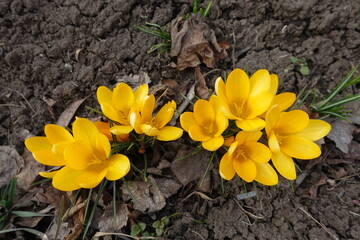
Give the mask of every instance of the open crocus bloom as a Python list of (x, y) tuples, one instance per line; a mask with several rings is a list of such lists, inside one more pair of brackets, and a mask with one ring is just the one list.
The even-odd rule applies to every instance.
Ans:
[(247, 74), (241, 69), (235, 69), (228, 76), (226, 83), (225, 84), (220, 76), (215, 83), (216, 99), (221, 103), (223, 112), (224, 112), (227, 118), (235, 120), (238, 127), (245, 131), (251, 131), (260, 130), (265, 127), (265, 121), (259, 117), (262, 114), (268, 109), (272, 102), (274, 94), (270, 92), (271, 82), (271, 78), (269, 72), (263, 69), (256, 72), (249, 78)]
[(266, 131), (268, 139), (268, 145), (272, 152), (271, 160), (275, 167), (281, 175), (288, 179), (293, 180), (296, 178), (296, 171), (293, 159), (291, 158), (306, 159), (312, 159), (321, 156), (321, 149), (314, 141), (321, 139), (329, 133), (331, 129), (331, 125), (324, 121), (320, 120), (310, 119), (306, 112), (299, 110), (295, 110), (287, 112), (281, 112), (277, 105), (270, 109), (266, 115)]
[[(271, 104), (269, 109), (271, 109), (272, 106), (277, 105), (278, 105), (280, 111), (283, 111), (287, 109), (294, 103), (296, 99), (296, 95), (295, 93), (287, 92), (281, 93), (276, 95), (278, 88), (278, 76), (275, 74), (271, 74), (270, 76), (271, 80), (271, 84), (270, 87), (269, 92), (274, 95), (274, 97)], [(265, 117), (265, 114), (262, 116)]]
[(224, 139), (221, 134), (225, 131), (228, 126), (228, 120), (223, 113), (219, 107), (217, 107), (216, 101), (213, 97), (208, 101), (201, 99), (194, 104), (194, 108), (193, 112), (186, 112), (181, 115), (180, 119), (180, 123), (183, 129), (188, 132), (190, 137), (195, 141), (201, 141), (204, 148), (210, 151), (215, 151), (219, 148), (224, 144)]
[(221, 177), (227, 180), (231, 180), (235, 175), (236, 172), (241, 178), (247, 182), (251, 182), (254, 180), (265, 185), (276, 185), (278, 182), (278, 177), (275, 171), (268, 162), (271, 156), (271, 152), (268, 147), (258, 142), (257, 142), (263, 134), (259, 131), (254, 131), (250, 132), (242, 131), (237, 134), (234, 142), (230, 146), (227, 153), (222, 158), (220, 162), (219, 170)]
[(65, 165), (65, 161), (63, 155), (64, 149), (70, 144), (75, 141), (73, 137), (67, 130), (60, 126), (52, 124), (47, 124), (44, 129), (45, 137), (37, 137), (39, 136), (29, 138), (25, 140), (25, 145), (32, 154), (35, 160), (45, 165), (52, 166), (61, 166)]
[[(110, 131), (110, 123), (108, 122), (97, 121), (93, 123), (98, 129), (99, 131), (105, 135), (106, 135), (109, 140), (109, 141), (113, 141), (113, 137)], [(129, 140), (129, 134), (121, 134), (117, 135), (116, 136), (116, 141), (119, 142), (128, 142)]]
[(73, 125), (73, 133), (75, 141), (66, 148), (64, 152), (64, 157), (66, 164), (66, 166), (59, 170), (53, 177), (53, 186), (58, 189), (65, 191), (70, 191), (82, 188), (94, 188), (102, 181), (104, 177), (109, 180), (118, 180), (126, 175), (130, 169), (130, 161), (125, 155), (119, 154), (110, 155), (111, 147), (108, 138), (98, 130), (92, 122), (83, 118), (77, 118)]
[(150, 95), (145, 98), (144, 103), (140, 109), (140, 111), (136, 111), (132, 112), (130, 118), (130, 122), (132, 126), (138, 134), (144, 134), (148, 136), (152, 136), (161, 141), (171, 141), (179, 139), (183, 135), (183, 130), (177, 127), (169, 126), (165, 126), (170, 122), (173, 117), (176, 107), (176, 103), (173, 101), (169, 102), (162, 107), (155, 117), (153, 117), (153, 112), (155, 108), (155, 99), (154, 95)]
[(129, 118), (132, 111), (138, 111), (144, 103), (145, 98), (148, 94), (148, 84), (141, 85), (134, 93), (131, 87), (124, 83), (120, 83), (112, 91), (104, 86), (100, 86), (97, 91), (97, 97), (102, 111), (106, 117), (118, 123), (119, 124), (113, 127), (110, 130), (113, 134), (118, 135), (127, 134), (133, 130), (133, 128), (130, 124)]

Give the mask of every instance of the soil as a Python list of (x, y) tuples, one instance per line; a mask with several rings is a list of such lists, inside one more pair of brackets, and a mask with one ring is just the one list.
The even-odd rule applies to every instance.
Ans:
[[(45, 124), (56, 122), (62, 112), (74, 101), (87, 97), (75, 115), (85, 117), (95, 117), (94, 113), (83, 106), (98, 107), (95, 95), (97, 87), (103, 85), (112, 87), (122, 78), (144, 72), (151, 78), (150, 87), (155, 87), (158, 83), (171, 80), (176, 82), (176, 86), (167, 97), (175, 99), (179, 105), (183, 99), (179, 93), (186, 94), (193, 81), (194, 68), (189, 68), (180, 72), (169, 66), (171, 60), (168, 54), (148, 54), (147, 50), (159, 40), (155, 37), (138, 30), (133, 26), (150, 22), (158, 24), (169, 30), (172, 20), (191, 11), (189, 1), (183, 0), (166, 1), (104, 0), (56, 0), (52, 1), (38, 0), (1, 0), (0, 8), (0, 145), (14, 145), (21, 155), (24, 151), (23, 141), (28, 134), (41, 135)], [(360, 239), (360, 198), (359, 154), (350, 157), (337, 149), (332, 141), (326, 138), (322, 151), (327, 154), (311, 166), (305, 161), (298, 163), (303, 173), (292, 189), (287, 181), (283, 181), (275, 188), (256, 186), (257, 197), (237, 201), (236, 195), (255, 190), (255, 185), (247, 184), (247, 190), (239, 179), (224, 183), (224, 194), (221, 189), (219, 177), (215, 165), (210, 178), (211, 190), (204, 193), (213, 200), (195, 194), (185, 199), (195, 188), (197, 181), (192, 181), (167, 200), (166, 208), (149, 217), (146, 213), (139, 216), (140, 221), (150, 221), (179, 211), (184, 215), (172, 218), (167, 234), (168, 239)], [(320, 94), (324, 94), (338, 83), (353, 66), (360, 65), (360, 2), (351, 0), (344, 1), (318, 0), (299, 1), (249, 0), (240, 1), (234, 0), (221, 1), (215, 0), (207, 22), (215, 32), (218, 41), (227, 41), (230, 46), (227, 58), (219, 62), (214, 71), (201, 64), (202, 73), (211, 72), (205, 76), (208, 87), (213, 88), (216, 77), (236, 67), (254, 72), (262, 67), (278, 75), (280, 80), (280, 92), (289, 91), (299, 93), (305, 86), (318, 89)], [(303, 76), (298, 70), (283, 72), (291, 64), (290, 56), (305, 58), (311, 71), (308, 76)], [(358, 126), (352, 142), (358, 152), (360, 139)], [(349, 161), (330, 162), (326, 159), (344, 159)], [(317, 196), (313, 196), (314, 186), (318, 186)], [(191, 141), (184, 140), (177, 143), (183, 145)], [(355, 86), (352, 92), (359, 92), (359, 86)]]

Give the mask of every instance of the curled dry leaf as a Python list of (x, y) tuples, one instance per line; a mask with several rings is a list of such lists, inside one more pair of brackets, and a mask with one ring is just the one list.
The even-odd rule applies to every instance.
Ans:
[(170, 54), (173, 57), (177, 57), (177, 69), (182, 70), (188, 67), (195, 67), (204, 62), (208, 68), (213, 68), (218, 60), (223, 59), (227, 56), (226, 49), (230, 46), (227, 44), (218, 44), (214, 31), (210, 29), (208, 25), (204, 22), (204, 18), (198, 14), (196, 14), (185, 20), (182, 16), (172, 21), (171, 34), (172, 44)]
[[(153, 212), (161, 210), (166, 204), (165, 198), (164, 196), (158, 187), (147, 182), (141, 181), (129, 181), (128, 184), (121, 187), (123, 195), (123, 199), (126, 201), (132, 199), (134, 205), (134, 209), (138, 210), (142, 212)], [(148, 177), (153, 184), (155, 180), (151, 177)]]
[(209, 90), (206, 84), (205, 78), (200, 69), (201, 68), (197, 66), (195, 69), (195, 78), (196, 82), (195, 87), (196, 94), (199, 98), (204, 99), (208, 99), (210, 95)]
[(342, 152), (347, 153), (349, 153), (349, 148), (351, 144), (351, 142), (353, 138), (352, 134), (356, 128), (354, 125), (343, 120), (336, 120), (336, 121), (332, 123), (332, 128), (331, 132), (327, 135), (327, 137), (335, 142), (337, 148), (339, 148)]
[(14, 146), (0, 146), (0, 188), (1, 188), (8, 184), (13, 176), (17, 174), (20, 170), (20, 169), (24, 167), (24, 162), (23, 158), (19, 155)]
[(87, 98), (83, 98), (83, 99), (78, 100), (74, 102), (66, 109), (63, 112), (60, 116), (56, 124), (62, 126), (68, 126), (71, 120), (74, 116), (77, 110), (84, 101)]

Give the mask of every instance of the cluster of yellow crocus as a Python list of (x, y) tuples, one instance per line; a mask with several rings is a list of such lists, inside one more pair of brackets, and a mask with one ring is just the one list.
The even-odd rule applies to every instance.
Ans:
[(112, 144), (132, 141), (130, 134), (133, 130), (139, 135), (146, 135), (162, 141), (170, 141), (175, 140), (181, 137), (183, 132), (181, 128), (170, 126), (166, 126), (171, 120), (174, 114), (176, 107), (176, 103), (171, 101), (163, 106), (159, 111), (156, 116), (152, 116), (155, 108), (155, 96), (148, 94), (148, 85), (143, 84), (135, 92), (126, 84), (120, 83), (112, 90), (102, 86), (97, 89), (97, 97), (103, 114), (108, 118), (109, 122), (93, 122), (84, 118), (76, 118), (72, 127), (72, 134), (67, 130), (60, 126), (52, 124), (45, 125), (45, 137), (32, 137), (25, 140), (25, 145), (30, 152), (32, 152), (34, 159), (45, 165), (59, 167), (60, 169), (50, 172), (40, 172), (41, 177), (52, 178), (53, 186), (59, 190), (68, 191), (72, 191), (81, 188), (94, 188), (105, 178), (112, 181), (117, 180), (125, 176), (130, 170), (130, 161), (128, 157), (111, 148)]
[[(265, 185), (276, 185), (279, 177), (273, 167), (284, 177), (291, 180), (297, 178), (293, 158), (302, 159), (312, 159), (320, 156), (321, 150), (315, 142), (328, 134), (331, 129), (331, 125), (324, 121), (310, 119), (306, 112), (299, 110), (285, 111), (296, 101), (296, 94), (288, 92), (276, 94), (278, 86), (278, 76), (263, 69), (256, 71), (250, 78), (242, 69), (235, 69), (229, 75), (226, 84), (220, 76), (215, 83), (215, 90), (216, 94), (211, 96), (209, 101), (199, 100), (195, 103), (193, 112), (186, 112), (181, 115), (180, 120), (181, 125), (193, 140), (202, 142), (202, 147), (210, 151), (215, 151), (225, 144), (228, 148), (220, 162), (219, 171), (222, 178), (230, 181), (236, 174), (247, 182), (257, 181)], [(267, 146), (259, 141), (263, 135), (262, 129), (265, 129), (267, 140)], [(229, 127), (229, 121), (235, 122), (237, 129)], [(268, 163), (271, 159), (272, 165)]]

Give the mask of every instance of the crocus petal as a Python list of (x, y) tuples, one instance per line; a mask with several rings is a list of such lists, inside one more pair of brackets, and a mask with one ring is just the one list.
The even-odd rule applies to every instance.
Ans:
[(307, 127), (301, 131), (295, 134), (297, 136), (303, 137), (308, 139), (312, 141), (316, 141), (322, 138), (328, 134), (331, 130), (331, 125), (328, 123), (322, 120), (314, 119), (310, 119)]
[(288, 155), (295, 158), (302, 159), (312, 159), (320, 156), (321, 154), (321, 150), (319, 146), (310, 140), (306, 138), (297, 136), (289, 136), (284, 138), (281, 142), (281, 150)]
[[(250, 96), (256, 96), (265, 92), (268, 92), (270, 88), (271, 82), (270, 74), (269, 74), (268, 70), (262, 69), (260, 69), (253, 74), (250, 79)], [(269, 93), (272, 95), (274, 94)]]
[(132, 88), (128, 85), (124, 83), (119, 83), (113, 90), (112, 99), (112, 103), (116, 110), (122, 112), (126, 113), (129, 112), (129, 111), (132, 106), (134, 102), (134, 94)]
[(277, 93), (278, 87), (278, 76), (275, 74), (270, 74), (270, 76), (271, 82), (270, 87), (268, 91), (272, 94), (275, 95)]
[(274, 95), (273, 95), (269, 92), (264, 92), (250, 97), (248, 98), (246, 110), (245, 112), (244, 110), (243, 117), (247, 119), (252, 119), (259, 116), (265, 112), (266, 111), (267, 111), (272, 102)]
[(117, 180), (123, 177), (129, 172), (130, 168), (130, 163), (129, 158), (122, 154), (114, 154), (116, 155), (112, 155), (108, 162), (107, 169), (108, 167), (108, 171), (105, 177), (109, 180), (112, 181)]
[(126, 126), (121, 125), (117, 125), (110, 128), (110, 132), (114, 134), (115, 135), (121, 135), (129, 133), (133, 130), (133, 127), (128, 125)]
[(229, 75), (226, 82), (226, 94), (229, 104), (236, 104), (240, 107), (244, 101), (248, 98), (250, 89), (250, 83), (249, 79), (247, 75), (243, 70), (239, 69), (234, 69)]
[(108, 122), (97, 121), (93, 123), (102, 134), (106, 135), (109, 140), (111, 141), (113, 140), (110, 130), (110, 123)]
[(216, 113), (215, 122), (215, 131), (214, 136), (219, 136), (227, 129), (228, 125), (228, 120), (222, 112), (218, 112)]
[(224, 140), (224, 146), (228, 147), (235, 141), (235, 137), (233, 136), (228, 136), (230, 137), (226, 137)]
[(280, 174), (284, 177), (290, 180), (292, 180), (296, 179), (296, 171), (294, 162), (292, 158), (286, 154), (282, 152), (277, 152), (279, 153), (273, 153), (271, 159), (272, 162), (275, 167)]
[(280, 115), (275, 131), (277, 132), (290, 134), (291, 133), (296, 133), (302, 131), (309, 123), (309, 117), (307, 113), (303, 111), (299, 110), (292, 110), (294, 111), (286, 112), (281, 112)]
[(217, 137), (213, 137), (206, 141), (202, 142), (202, 145), (206, 150), (211, 151), (215, 151), (221, 147), (224, 143), (224, 139), (221, 135)]
[(262, 119), (257, 117), (257, 118), (252, 119), (236, 120), (236, 125), (241, 129), (245, 131), (257, 131), (262, 129), (266, 126), (266, 122)]
[(90, 146), (94, 148), (96, 147), (96, 136), (98, 135), (99, 131), (96, 127), (90, 120), (83, 118), (76, 118), (75, 122), (73, 124), (73, 128), (72, 126), (73, 133), (75, 140), (79, 141), (83, 141), (86, 143)]
[(152, 118), (153, 111), (155, 107), (155, 99), (154, 95), (148, 95), (150, 96), (146, 96), (145, 99), (144, 104), (141, 109), (141, 122), (143, 123), (147, 123), (151, 122)]
[(272, 103), (272, 105), (276, 105), (275, 104), (279, 106), (279, 110), (282, 111), (286, 110), (287, 109), (295, 102), (296, 98), (296, 94), (290, 92), (286, 92), (274, 96)]
[(106, 160), (107, 158), (110, 154), (111, 148), (110, 143), (108, 139), (104, 134), (100, 133), (98, 133), (98, 134), (96, 137), (96, 148), (94, 149), (93, 150), (95, 156), (100, 160)]
[(277, 184), (278, 182), (278, 176), (276, 172), (273, 168), (269, 163), (255, 163), (257, 171), (257, 174), (254, 180), (260, 183), (268, 186), (272, 186)]
[(248, 159), (244, 158), (240, 160), (238, 159), (233, 159), (233, 166), (236, 172), (241, 178), (247, 182), (251, 182), (255, 179), (257, 172), (255, 163)]
[(141, 123), (142, 125), (141, 116), (139, 112), (132, 112), (130, 115), (130, 119), (129, 117), (130, 123), (131, 125), (136, 132), (136, 133), (141, 134), (143, 133), (141, 129)]
[(210, 139), (210, 136), (205, 132), (203, 128), (194, 125), (190, 127), (188, 132), (190, 137), (195, 141), (206, 141)]
[(179, 139), (182, 135), (183, 134), (183, 130), (181, 128), (170, 126), (166, 126), (159, 130), (159, 131), (156, 137), (158, 140), (163, 141), (171, 141)]
[(197, 101), (196, 102), (194, 106), (194, 116), (199, 125), (205, 127), (210, 127), (210, 126), (214, 121), (215, 117), (215, 113), (213, 108), (211, 104), (208, 101), (201, 99)]
[(81, 186), (77, 183), (76, 179), (82, 174), (84, 173), (84, 170), (75, 170), (67, 166), (65, 166), (57, 172), (54, 176), (52, 181), (53, 187), (62, 191), (71, 191), (76, 190), (81, 188)]
[(108, 118), (116, 122), (123, 124), (125, 124), (127, 120), (124, 114), (118, 111), (110, 104), (106, 102), (101, 104), (101, 108), (104, 115)]
[(159, 130), (151, 125), (149, 124), (141, 124), (141, 130), (145, 135), (150, 136), (157, 136), (159, 134)]
[(218, 77), (215, 82), (215, 91), (217, 95), (223, 102), (227, 104), (226, 87), (226, 86), (222, 78), (220, 77)]
[(270, 135), (270, 133), (277, 125), (277, 123), (279, 119), (280, 115), (280, 111), (278, 105), (274, 105), (267, 111), (265, 119), (266, 123), (266, 128), (265, 128), (267, 135)]
[(257, 142), (247, 142), (242, 145), (242, 148), (247, 157), (252, 160), (259, 163), (266, 163), (270, 160), (271, 156), (271, 152), (269, 148), (262, 144)]
[(105, 86), (101, 86), (97, 89), (97, 93), (96, 93), (98, 101), (100, 105), (104, 103), (112, 104), (112, 91), (106, 87)]
[(222, 178), (227, 180), (231, 180), (235, 175), (235, 170), (233, 166), (232, 159), (230, 158), (229, 157), (227, 153), (225, 154), (224, 154), (220, 162), (219, 169), (219, 173)]
[(53, 153), (57, 155), (61, 158), (62, 158), (62, 156), (65, 150), (72, 142), (67, 141), (65, 142), (60, 142), (56, 144), (53, 145), (52, 148)]
[(79, 176), (76, 180), (79, 185), (84, 188), (93, 188), (97, 186), (104, 178), (107, 174), (108, 170), (104, 164), (98, 164), (96, 165), (92, 165), (85, 170), (84, 169), (84, 173)]
[(268, 137), (268, 145), (272, 152), (275, 153), (279, 153), (281, 151), (279, 142), (274, 132), (272, 131)]
[(145, 101), (143, 101), (148, 94), (148, 92), (149, 88), (147, 84), (141, 84), (137, 89), (134, 94), (134, 98), (137, 105), (139, 105), (134, 107), (139, 107), (137, 108), (141, 109), (144, 102)]
[(190, 127), (194, 125), (198, 125), (196, 121), (193, 113), (191, 112), (184, 112), (180, 117), (180, 124), (183, 129), (188, 132)]
[(50, 166), (61, 166), (65, 165), (65, 161), (64, 161), (63, 157), (60, 157), (52, 152), (52, 150), (41, 150), (33, 152), (33, 156), (35, 160), (42, 164)]
[(54, 171), (50, 172), (39, 172), (39, 175), (45, 178), (53, 178), (58, 171)]
[(52, 149), (52, 145), (47, 138), (48, 137), (44, 137), (34, 136), (36, 137), (32, 137), (25, 140), (25, 145), (27, 149), (31, 152), (33, 152), (41, 150), (50, 150)]
[(170, 122), (174, 115), (174, 112), (176, 108), (176, 104), (175, 101), (170, 101), (172, 102), (169, 102), (162, 107), (157, 114), (154, 121), (155, 121), (156, 127), (160, 129), (164, 127), (166, 124)]
[(236, 136), (236, 141), (238, 141), (240, 145), (246, 142), (256, 142), (261, 138), (262, 134), (262, 132), (260, 131), (240, 131)]
[(74, 141), (74, 139), (72, 135), (65, 129), (62, 127), (58, 125), (51, 124), (47, 124), (44, 129), (45, 134), (51, 144), (55, 144), (60, 142), (69, 141)]
[(64, 154), (64, 158), (67, 166), (71, 167), (72, 169), (79, 170), (87, 168), (90, 165), (94, 159), (93, 152), (92, 148), (84, 142), (80, 141), (76, 141), (71, 144), (65, 149)]

